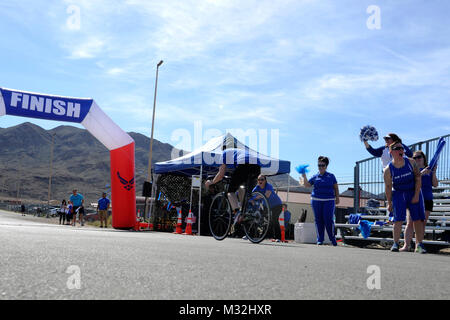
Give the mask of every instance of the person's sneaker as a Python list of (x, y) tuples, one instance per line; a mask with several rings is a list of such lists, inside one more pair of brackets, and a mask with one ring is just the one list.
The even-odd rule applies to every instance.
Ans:
[(317, 245), (323, 245), (323, 242), (317, 242)]
[(427, 253), (427, 252), (423, 244), (424, 243), (418, 243), (415, 250), (416, 253), (420, 253), (424, 254)]
[(248, 237), (247, 236), (243, 236), (242, 239), (243, 240), (248, 240)]
[(394, 252), (399, 252), (399, 245), (398, 243), (394, 243), (391, 248), (391, 251)]

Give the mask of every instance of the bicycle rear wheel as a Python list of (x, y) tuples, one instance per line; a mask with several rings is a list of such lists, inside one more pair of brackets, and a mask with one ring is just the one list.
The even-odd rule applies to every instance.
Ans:
[[(271, 211), (268, 200), (262, 193), (258, 192), (252, 192), (251, 196), (247, 201), (244, 208), (244, 218), (243, 222), (244, 230), (249, 240), (254, 243), (259, 243), (263, 241), (268, 231), (271, 219)], [(251, 203), (250, 200), (254, 200), (254, 204)]]
[(232, 213), (231, 206), (229, 202), (224, 193), (219, 193), (212, 200), (209, 212), (209, 223), (210, 231), (213, 237), (217, 240), (222, 240), (226, 238), (229, 232), (231, 226), (232, 218)]

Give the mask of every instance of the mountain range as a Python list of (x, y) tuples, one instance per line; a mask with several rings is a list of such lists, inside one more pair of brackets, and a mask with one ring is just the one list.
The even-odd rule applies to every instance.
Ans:
[[(52, 135), (54, 140), (53, 153), (51, 197), (58, 204), (63, 199), (68, 199), (73, 188), (77, 188), (80, 193), (84, 195), (87, 203), (95, 202), (101, 195), (102, 191), (108, 191), (110, 182), (110, 164), (109, 151), (85, 129), (64, 125), (48, 130), (42, 128), (28, 121), (19, 125), (7, 128), (0, 128), (0, 197), (21, 199), (26, 202), (37, 201), (47, 201), (48, 197)], [(138, 197), (142, 192), (142, 187), (147, 175), (150, 138), (139, 133), (129, 132), (128, 134), (135, 140), (135, 173), (136, 193)], [(154, 139), (152, 163), (169, 160), (173, 149), (172, 145)], [(269, 182), (275, 186), (287, 186), (287, 174), (273, 177), (269, 177)], [(289, 176), (290, 184), (297, 186), (298, 182)]]

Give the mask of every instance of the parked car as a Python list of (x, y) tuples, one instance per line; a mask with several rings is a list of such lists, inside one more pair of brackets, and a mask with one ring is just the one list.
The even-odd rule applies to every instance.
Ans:
[(45, 214), (47, 218), (53, 217), (57, 217), (58, 215), (59, 209), (61, 208), (57, 207), (50, 207), (46, 210), (44, 209)]
[(53, 217), (59, 216), (58, 215), (60, 208), (58, 207), (52, 207), (54, 208), (50, 208), (50, 215)]
[(95, 212), (93, 213), (89, 213), (85, 214), (85, 220), (91, 222), (99, 220), (99, 217), (97, 213)]

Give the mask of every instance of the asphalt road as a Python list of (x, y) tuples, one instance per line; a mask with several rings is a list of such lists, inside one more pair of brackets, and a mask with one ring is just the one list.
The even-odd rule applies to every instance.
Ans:
[(11, 299), (73, 299), (77, 300), (108, 299), (193, 299), (198, 300), (221, 299), (284, 299), (450, 299), (450, 256), (433, 254), (393, 253), (387, 250), (363, 249), (343, 246), (335, 247), (293, 243), (285, 244), (266, 242), (256, 245), (240, 239), (226, 239), (220, 242), (209, 237), (187, 236), (156, 232), (136, 232), (88, 227), (76, 227), (51, 224), (44, 218), (23, 217), (19, 214), (0, 211), (0, 300)]

